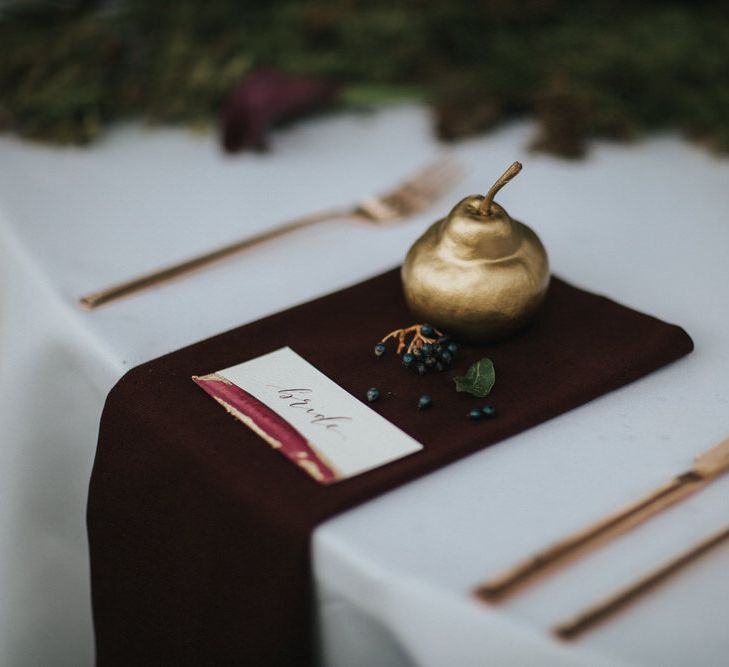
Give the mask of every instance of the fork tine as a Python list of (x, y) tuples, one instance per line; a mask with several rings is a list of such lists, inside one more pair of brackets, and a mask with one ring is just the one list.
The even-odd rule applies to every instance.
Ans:
[(449, 154), (435, 160), (393, 188), (376, 196), (365, 198), (358, 203), (356, 210), (366, 219), (372, 222), (384, 224), (414, 215), (428, 207), (453, 186), (462, 173), (457, 161)]
[(385, 199), (387, 204), (397, 210), (400, 215), (408, 215), (425, 208), (430, 204), (431, 200), (430, 193), (424, 192), (410, 184), (401, 187), (398, 191), (394, 192)]
[(437, 170), (428, 174), (418, 185), (421, 190), (428, 193), (432, 200), (439, 198), (442, 194), (451, 189), (462, 176), (463, 172), (458, 162), (453, 159), (449, 159), (439, 166)]
[(453, 186), (460, 177), (462, 171), (457, 162), (452, 156), (448, 155), (438, 159), (392, 190), (381, 197), (384, 201), (401, 215), (412, 215), (429, 206)]
[(423, 191), (436, 194), (436, 196), (451, 188), (454, 184), (462, 175), (462, 170), (456, 160), (450, 159), (441, 164), (438, 169), (426, 175), (416, 186)]
[(437, 177), (438, 172), (442, 170), (450, 158), (441, 156), (411, 175), (396, 186), (390, 189), (386, 194), (394, 193), (405, 187), (419, 184), (430, 180)]
[(456, 163), (455, 159), (451, 155), (446, 155), (439, 158), (415, 174), (403, 184), (411, 186), (419, 189), (429, 187), (433, 184), (441, 180), (441, 178), (455, 167)]

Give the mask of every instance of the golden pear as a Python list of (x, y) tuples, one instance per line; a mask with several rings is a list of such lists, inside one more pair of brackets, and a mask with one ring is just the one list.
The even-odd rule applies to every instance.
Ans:
[(549, 281), (549, 266), (546, 251), (536, 234), (526, 225), (511, 218), (501, 206), (493, 201), (495, 194), (521, 170), (521, 163), (515, 162), (496, 182), (486, 196), (476, 195), (466, 197), (455, 206), (447, 217), (436, 222), (413, 244), (406, 257), (401, 274), (406, 301), (415, 316), (450, 334), (471, 342), (485, 342), (505, 337), (515, 332), (533, 316), (545, 297)]

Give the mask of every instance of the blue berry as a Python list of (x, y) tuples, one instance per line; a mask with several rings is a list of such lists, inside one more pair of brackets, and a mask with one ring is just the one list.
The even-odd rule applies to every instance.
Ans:
[(425, 364), (421, 362), (416, 365), (416, 371), (417, 371), (419, 375), (423, 375), (427, 372), (427, 368)]
[(373, 402), (378, 400), (380, 396), (380, 392), (378, 388), (373, 387), (367, 390), (366, 395), (368, 402)]
[(403, 365), (407, 366), (411, 366), (415, 359), (414, 355), (410, 353), (405, 353), (402, 357), (402, 361)]
[(440, 354), (440, 361), (447, 365), (451, 363), (453, 359), (453, 356), (447, 349)]
[(448, 342), (447, 347), (451, 354), (455, 355), (458, 352), (459, 348), (458, 344), (454, 342)]
[(437, 372), (441, 372), (446, 369), (446, 366), (440, 361), (438, 361), (435, 365), (435, 367), (434, 367)]
[(380, 342), (374, 346), (374, 352), (375, 356), (379, 357), (383, 355), (386, 351), (386, 347), (384, 343)]
[(424, 361), (425, 365), (429, 368), (433, 368), (436, 364), (437, 362), (436, 358), (432, 356), (427, 356)]
[(427, 356), (433, 353), (433, 346), (430, 344), (426, 343), (421, 346), (420, 351), (422, 355)]
[(438, 338), (438, 343), (441, 345), (446, 345), (450, 343), (451, 339), (447, 336), (442, 336)]
[(420, 332), (422, 336), (427, 337), (432, 337), (434, 333), (434, 330), (432, 326), (428, 324), (422, 324), (420, 328)]
[(496, 416), (497, 412), (495, 408), (491, 405), (485, 405), (481, 410), (482, 415), (486, 418), (490, 419)]
[(470, 410), (468, 414), (468, 418), (472, 420), (480, 420), (483, 416), (483, 415), (482, 411), (477, 408), (473, 408), (475, 409)]
[(432, 397), (424, 393), (418, 400), (418, 409), (421, 410), (427, 409), (431, 407), (433, 402)]

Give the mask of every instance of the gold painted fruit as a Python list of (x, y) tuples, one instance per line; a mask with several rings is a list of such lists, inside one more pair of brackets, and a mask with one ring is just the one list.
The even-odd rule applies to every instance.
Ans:
[(447, 217), (436, 222), (416, 241), (409, 251), (402, 268), (402, 281), (406, 300), (415, 317), (466, 341), (486, 342), (506, 337), (516, 332), (532, 318), (543, 301), (549, 284), (549, 266), (546, 251), (536, 234), (526, 225), (511, 218), (504, 208), (492, 201), (495, 193), (521, 170), (521, 165), (516, 161), (499, 179), (485, 196), (477, 195), (466, 197), (454, 207)]

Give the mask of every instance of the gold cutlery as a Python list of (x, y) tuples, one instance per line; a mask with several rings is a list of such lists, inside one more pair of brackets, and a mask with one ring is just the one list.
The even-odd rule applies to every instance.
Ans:
[(427, 209), (451, 189), (460, 178), (461, 169), (453, 158), (446, 156), (439, 159), (422, 169), (388, 192), (367, 198), (349, 207), (324, 211), (301, 217), (271, 229), (210, 251), (200, 255), (84, 296), (79, 301), (85, 309), (91, 309), (194, 271), (202, 267), (293, 231), (327, 220), (352, 218), (380, 225), (394, 222), (411, 217)]
[(553, 628), (552, 632), (560, 638), (568, 640), (574, 639), (597, 623), (605, 619), (653, 588), (682, 568), (686, 566), (713, 548), (729, 538), (729, 525), (684, 552), (611, 595), (584, 610)]
[(589, 552), (646, 521), (654, 515), (696, 492), (721, 475), (729, 470), (729, 437), (696, 457), (693, 467), (651, 492), (601, 520), (573, 534), (480, 585), (474, 594), (483, 601), (494, 603), (499, 602), (577, 558)]

